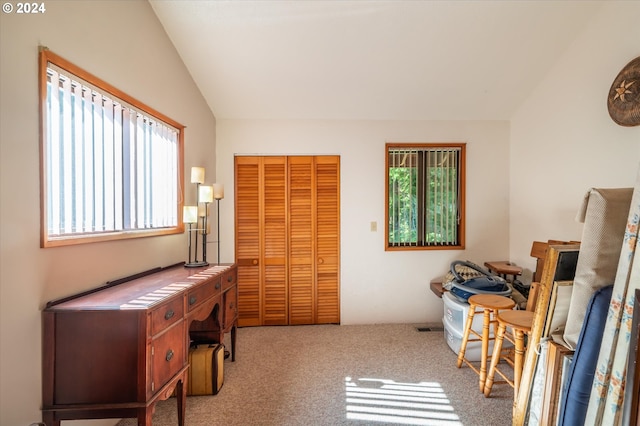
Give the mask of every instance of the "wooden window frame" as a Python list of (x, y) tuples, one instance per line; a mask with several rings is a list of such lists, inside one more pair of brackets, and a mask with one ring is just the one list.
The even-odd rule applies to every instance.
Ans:
[[(182, 181), (183, 177), (184, 149), (184, 126), (152, 108), (121, 91), (110, 84), (43, 47), (39, 51), (39, 96), (40, 118), (40, 215), (41, 221), (40, 244), (42, 248), (90, 243), (102, 241), (107, 241), (184, 233), (184, 228), (182, 209), (184, 197)], [(48, 201), (48, 188), (46, 163), (47, 155), (47, 130), (46, 116), (47, 94), (47, 69), (49, 63), (90, 84), (118, 100), (128, 104), (147, 116), (172, 127), (178, 131), (176, 151), (176, 195), (175, 216), (177, 220), (175, 226), (137, 228), (97, 232), (73, 233), (51, 236), (49, 230), (47, 205)]]
[[(465, 208), (466, 188), (466, 143), (394, 143), (385, 143), (385, 251), (439, 250), (461, 250), (465, 248), (465, 233), (466, 213)], [(389, 238), (390, 217), (389, 206), (389, 198), (390, 194), (389, 181), (389, 153), (391, 149), (398, 149), (398, 148), (421, 149), (458, 149), (460, 153), (458, 168), (458, 179), (459, 183), (458, 192), (458, 208), (459, 220), (457, 228), (458, 239), (456, 244), (443, 245), (423, 242), (412, 245), (395, 245), (390, 243)], [(418, 195), (420, 204), (426, 203), (420, 191)], [(424, 206), (421, 206), (419, 210), (424, 211)]]

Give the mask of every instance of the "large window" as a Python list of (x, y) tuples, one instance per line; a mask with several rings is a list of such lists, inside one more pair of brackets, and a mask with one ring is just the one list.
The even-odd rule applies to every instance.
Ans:
[(49, 51), (43, 48), (40, 53), (41, 152), (41, 246), (45, 247), (117, 239), (167, 234), (184, 232), (180, 215), (182, 199), (180, 180), (182, 176), (183, 126), (166, 117)]
[(388, 143), (386, 149), (386, 250), (426, 249), (464, 249), (464, 230), (465, 144), (404, 144)]

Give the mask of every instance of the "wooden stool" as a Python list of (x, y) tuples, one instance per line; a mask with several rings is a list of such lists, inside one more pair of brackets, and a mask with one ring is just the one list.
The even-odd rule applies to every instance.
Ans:
[[(489, 341), (495, 339), (490, 337), (489, 329), (492, 323), (494, 326), (494, 336), (496, 336), (496, 321), (495, 317), (499, 310), (507, 309), (511, 309), (515, 306), (515, 302), (511, 299), (503, 296), (487, 294), (476, 294), (467, 299), (470, 306), (464, 330), (460, 349), (458, 354), (457, 367), (460, 368), (464, 362), (475, 372), (479, 375), (479, 388), (482, 393), (485, 388), (486, 371), (487, 364)], [(482, 341), (480, 368), (479, 371), (465, 356), (467, 342)], [(474, 314), (484, 312), (482, 335), (472, 329)], [(474, 335), (479, 338), (468, 339), (470, 334)]]
[[(530, 333), (532, 326), (534, 316), (534, 312), (525, 310), (500, 311), (496, 317), (498, 323), (498, 327), (489, 371), (484, 388), (484, 393), (485, 397), (489, 397), (494, 381), (494, 377), (497, 372), (514, 390), (514, 398), (517, 396), (522, 372), (525, 347), (524, 339), (524, 335)], [(504, 360), (513, 367), (513, 380), (511, 380), (501, 371), (496, 367), (501, 359)], [(502, 351), (502, 346), (504, 338), (513, 343), (515, 348), (514, 353), (513, 360)], [(511, 329), (512, 333), (505, 332), (507, 327)]]

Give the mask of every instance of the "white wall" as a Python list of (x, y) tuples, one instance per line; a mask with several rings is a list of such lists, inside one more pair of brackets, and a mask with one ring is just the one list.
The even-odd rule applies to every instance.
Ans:
[[(222, 244), (223, 261), (231, 261), (234, 257), (233, 167), (235, 154), (336, 154), (341, 156), (341, 319), (343, 324), (380, 323), (412, 323), (439, 322), (443, 315), (442, 301), (429, 290), (429, 280), (445, 273), (453, 259), (468, 259), (480, 262), (508, 258), (508, 210), (508, 144), (509, 124), (504, 122), (356, 121), (282, 121), (218, 120), (216, 161), (219, 181), (225, 182), (225, 198), (221, 204)], [(443, 141), (467, 142), (467, 233), (466, 250), (384, 252), (385, 142), (438, 142)], [(373, 221), (377, 222), (378, 232), (372, 232), (369, 225)]]
[[(226, 184), (226, 197), (221, 203), (223, 261), (233, 261), (233, 154), (337, 154), (341, 155), (342, 251), (341, 297), (343, 323), (436, 322), (442, 317), (442, 302), (427, 289), (430, 279), (445, 272), (452, 259), (482, 260), (509, 258), (532, 268), (529, 252), (533, 239), (580, 239), (581, 226), (572, 221), (583, 194), (590, 186), (632, 186), (640, 158), (640, 127), (622, 128), (611, 121), (606, 110), (606, 94), (619, 69), (640, 53), (640, 2), (608, 2), (510, 122), (455, 122), (223, 121), (218, 123), (217, 180)], [(39, 200), (37, 46), (41, 44), (187, 126), (185, 170), (194, 165), (206, 166), (208, 177), (216, 176), (213, 159), (216, 140), (215, 121), (146, 1), (104, 1), (48, 1), (44, 15), (0, 14), (0, 356), (0, 425), (27, 425), (40, 419), (41, 396), (40, 311), (46, 302), (145, 269), (184, 260), (185, 236), (172, 236), (48, 249), (39, 249)], [(468, 142), (467, 207), (467, 251), (385, 252), (383, 247), (384, 203), (384, 143), (388, 141), (459, 141)], [(378, 232), (370, 232), (370, 221), (378, 222)], [(79, 421), (75, 424), (112, 423)], [(187, 203), (194, 199), (187, 189)]]
[[(2, 13), (0, 17), (0, 82), (1, 104), (0, 149), (0, 391), (0, 424), (4, 426), (24, 426), (41, 419), (41, 309), (47, 301), (100, 285), (107, 281), (158, 266), (162, 266), (186, 260), (186, 236), (180, 235), (45, 249), (39, 249), (39, 205), (38, 44), (48, 46), (51, 50), (186, 126), (185, 139), (186, 170), (193, 165), (205, 165), (210, 176), (214, 177), (215, 120), (150, 7), (146, 1), (47, 1), (45, 13), (40, 15), (22, 15)], [(71, 424), (113, 424), (115, 420), (103, 421), (78, 421)], [(187, 193), (187, 201), (193, 201), (196, 195)]]
[(517, 112), (511, 122), (510, 187), (510, 247), (511, 259), (530, 268), (535, 268), (534, 260), (529, 256), (532, 241), (554, 239), (581, 240), (582, 226), (574, 220), (584, 195), (592, 187), (630, 187), (634, 185), (636, 173), (640, 164), (640, 127), (621, 127), (608, 116), (607, 95), (613, 81), (623, 67), (640, 53), (640, 2), (606, 2), (598, 14)]

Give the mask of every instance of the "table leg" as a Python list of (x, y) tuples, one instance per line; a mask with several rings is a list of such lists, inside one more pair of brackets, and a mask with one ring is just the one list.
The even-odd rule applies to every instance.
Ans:
[(176, 386), (177, 404), (178, 422), (179, 426), (184, 426), (185, 415), (186, 411), (186, 404), (187, 388), (186, 383), (188, 370), (186, 370), (182, 378), (178, 382)]
[(138, 409), (138, 426), (152, 426), (152, 419), (155, 406), (155, 403), (143, 408)]
[(42, 417), (43, 423), (47, 426), (60, 426), (60, 420), (56, 419), (53, 411), (43, 411)]
[(479, 377), (479, 387), (481, 392), (484, 392), (487, 370), (486, 366), (487, 366), (488, 351), (489, 341), (489, 331), (491, 320), (491, 309), (484, 309), (483, 325), (482, 344), (481, 361)]
[(232, 362), (236, 361), (235, 360), (236, 352), (236, 338), (237, 326), (235, 322), (233, 326), (232, 326), (230, 334), (231, 334), (231, 348), (232, 352), (231, 357)]

